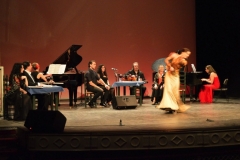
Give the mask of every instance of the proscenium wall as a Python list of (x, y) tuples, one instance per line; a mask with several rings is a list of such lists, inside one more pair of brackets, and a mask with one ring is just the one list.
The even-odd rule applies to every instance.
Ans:
[(41, 0), (1, 0), (0, 5), (0, 12), (2, 16), (0, 18), (0, 54), (1, 66), (4, 66), (5, 74), (10, 74), (13, 63), (28, 60), (31, 62), (39, 62), (43, 70), (56, 59), (69, 47), (73, 44), (80, 44), (84, 46), (77, 53), (82, 56), (84, 60), (76, 67), (82, 71), (87, 70), (87, 63), (92, 59), (96, 60), (97, 65), (104, 64), (107, 68), (111, 84), (115, 81), (113, 72), (110, 68), (117, 68), (119, 73), (124, 73), (130, 69), (135, 61), (139, 62), (140, 68), (144, 73), (149, 82), (146, 86), (147, 88), (146, 95), (151, 95), (152, 67), (153, 62), (161, 58), (165, 58), (169, 53), (184, 47), (191, 48), (192, 54), (189, 59), (189, 63), (196, 63), (195, 30), (195, 1), (191, 0), (60, 0), (43, 1)]

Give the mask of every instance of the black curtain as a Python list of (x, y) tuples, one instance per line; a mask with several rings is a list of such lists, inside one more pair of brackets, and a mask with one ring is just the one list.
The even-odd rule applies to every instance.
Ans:
[(229, 78), (229, 95), (232, 97), (240, 97), (240, 78), (239, 73), (240, 65), (239, 67), (240, 61), (240, 4), (240, 0), (196, 0), (196, 54), (197, 70), (205, 71), (205, 66), (209, 64), (212, 65), (217, 72), (222, 83), (225, 78)]

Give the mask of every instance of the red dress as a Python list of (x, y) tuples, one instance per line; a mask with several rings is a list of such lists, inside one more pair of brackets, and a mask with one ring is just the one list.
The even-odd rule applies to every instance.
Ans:
[(214, 77), (214, 79), (213, 84), (211, 84), (203, 85), (200, 91), (199, 95), (199, 99), (201, 103), (212, 103), (213, 95), (213, 91), (214, 89), (218, 89), (220, 86), (220, 82), (218, 77)]

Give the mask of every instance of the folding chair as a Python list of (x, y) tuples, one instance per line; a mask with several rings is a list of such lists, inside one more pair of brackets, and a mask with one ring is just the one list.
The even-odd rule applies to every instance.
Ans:
[(222, 94), (223, 93), (224, 93), (226, 98), (227, 102), (229, 102), (229, 98), (227, 94), (228, 88), (228, 78), (226, 78), (223, 83), (222, 87), (218, 89), (212, 90), (215, 92), (219, 92), (217, 96), (216, 97), (214, 102), (215, 102), (219, 99)]

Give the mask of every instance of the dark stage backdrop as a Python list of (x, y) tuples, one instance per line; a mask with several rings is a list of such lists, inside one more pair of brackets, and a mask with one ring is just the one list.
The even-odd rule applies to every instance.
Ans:
[(225, 78), (229, 78), (229, 95), (233, 97), (240, 98), (240, 78), (239, 73), (240, 65), (240, 20), (240, 0), (196, 0), (196, 29), (197, 63), (197, 68), (203, 71), (206, 65), (210, 64), (214, 67), (218, 74), (222, 83)]
[(80, 44), (84, 46), (77, 53), (83, 57), (83, 61), (76, 67), (80, 70), (87, 70), (87, 63), (92, 59), (96, 60), (97, 65), (104, 64), (107, 68), (111, 84), (115, 81), (113, 71), (109, 69), (113, 67), (118, 69), (119, 73), (124, 73), (132, 68), (132, 63), (136, 61), (140, 63), (140, 70), (142, 70), (148, 80), (146, 96), (151, 95), (152, 73), (151, 67), (153, 62), (161, 58), (165, 58), (169, 53), (184, 47), (190, 48), (193, 51), (188, 63), (196, 63), (195, 8), (195, 1), (191, 0), (53, 0), (49, 1), (37, 0), (0, 0), (0, 11), (1, 15), (0, 20), (0, 65), (4, 66), (5, 74), (9, 74), (14, 63), (26, 60), (33, 62), (39, 62), (42, 70), (60, 56), (67, 48), (73, 44)]

